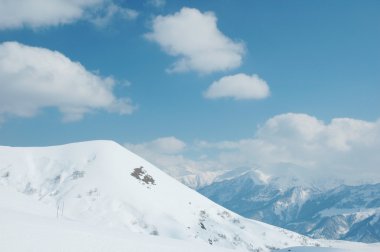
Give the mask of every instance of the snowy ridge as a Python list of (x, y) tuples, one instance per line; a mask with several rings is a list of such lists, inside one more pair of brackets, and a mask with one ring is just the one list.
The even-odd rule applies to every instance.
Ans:
[(177, 181), (178, 180), (184, 184), (191, 188), (197, 188), (205, 186), (210, 184), (214, 182), (222, 173), (220, 172), (201, 172), (203, 173), (190, 174), (177, 177)]
[(256, 181), (256, 183), (261, 184), (268, 184), (271, 180), (271, 176), (265, 174), (259, 170), (253, 170), (250, 168), (245, 167), (241, 167), (228, 171), (216, 171), (212, 172), (206, 171), (201, 172), (193, 171), (192, 170), (193, 174), (189, 174), (177, 177), (173, 174), (171, 175), (182, 183), (193, 189), (198, 189), (209, 185), (216, 182), (219, 182), (233, 179), (237, 177), (246, 175), (251, 177), (251, 179)]
[(258, 249), (268, 251), (273, 248), (280, 248), (288, 246), (309, 245), (315, 245), (319, 243), (305, 237), (286, 230), (243, 218), (221, 207), (170, 177), (149, 163), (114, 142), (104, 141), (95, 141), (52, 147), (26, 148), (0, 147), (0, 184), (10, 187), (54, 208), (58, 207), (63, 210), (64, 217), (95, 225), (108, 227), (121, 228), (134, 232), (184, 240), (200, 240), (214, 246), (219, 246), (229, 248), (237, 248), (247, 251), (254, 251)]
[[(267, 251), (294, 246), (327, 246), (368, 248), (363, 245), (355, 243), (337, 244), (333, 242), (317, 241), (287, 230), (244, 218), (218, 205), (167, 175), (146, 161), (117, 144), (109, 141), (93, 141), (59, 146), (35, 148), (0, 147), (0, 196), (9, 199), (0, 203), (0, 232), (8, 233), (0, 250), (5, 251), (13, 246), (17, 235), (31, 236), (27, 232), (39, 230), (30, 242), (38, 244), (52, 233), (51, 240), (57, 240), (62, 234), (69, 244), (79, 244), (84, 239), (82, 247), (76, 251), (86, 251), (92, 243), (105, 247), (107, 251), (120, 251), (131, 246), (123, 247), (125, 235), (135, 237), (131, 232), (155, 236), (148, 238), (136, 237), (139, 242), (149, 241), (172, 252), (184, 245), (184, 241), (194, 243), (191, 247), (194, 251), (203, 246), (235, 249), (239, 251)], [(152, 251), (152, 247), (135, 244), (133, 251)], [(63, 223), (63, 227), (55, 225), (57, 216)], [(51, 251), (48, 243), (41, 251)], [(107, 242), (102, 244), (97, 241), (104, 238)], [(13, 251), (26, 251), (21, 248), (17, 248)], [(170, 239), (180, 240), (178, 244)], [(135, 238), (125, 238), (128, 242)], [(115, 237), (109, 233), (117, 232)], [(78, 237), (69, 235), (74, 232)], [(34, 208), (34, 202), (40, 206)], [(34, 209), (25, 213), (25, 209)], [(66, 251), (75, 251), (68, 247)], [(110, 228), (114, 231), (103, 231)], [(209, 251), (207, 248), (199, 251)], [(117, 246), (113, 249), (110, 244)]]

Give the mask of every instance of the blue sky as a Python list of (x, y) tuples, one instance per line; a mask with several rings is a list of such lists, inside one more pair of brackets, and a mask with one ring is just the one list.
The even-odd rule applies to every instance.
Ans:
[[(328, 148), (351, 155), (357, 149), (375, 151), (379, 147), (380, 89), (380, 2), (375, 0), (359, 1), (347, 0), (323, 1), (242, 1), (238, 0), (188, 1), (131, 1), (92, 0), (65, 2), (61, 0), (51, 1), (49, 7), (37, 0), (27, 0), (23, 6), (0, 1), (0, 119), (0, 145), (41, 146), (96, 139), (114, 140), (159, 163), (161, 159), (156, 154), (187, 158), (204, 158), (199, 152), (214, 155), (213, 162), (221, 158), (226, 150), (236, 153), (248, 153), (238, 165), (252, 165), (248, 160), (259, 141), (287, 147), (300, 138), (299, 147), (311, 143), (321, 149)], [(369, 172), (373, 172), (380, 160), (375, 159), (367, 164)], [(363, 148), (358, 139), (374, 139)], [(254, 141), (254, 148), (247, 151), (245, 141)], [(313, 162), (321, 156), (309, 156)], [(14, 74), (9, 66), (19, 69)], [(278, 162), (294, 162), (290, 158)]]
[[(348, 117), (373, 121), (379, 117), (380, 70), (380, 5), (378, 1), (222, 1), (167, 1), (163, 7), (156, 8), (143, 1), (116, 1), (119, 5), (136, 10), (140, 15), (134, 20), (113, 19), (104, 27), (97, 27), (90, 22), (80, 20), (64, 25), (0, 30), (0, 41), (17, 41), (26, 45), (42, 47), (59, 51), (73, 61), (78, 61), (90, 71), (98, 71), (103, 76), (112, 76), (121, 82), (130, 81), (131, 86), (115, 85), (115, 96), (129, 96), (138, 108), (132, 115), (122, 116), (101, 111), (86, 115), (81, 121), (63, 124), (55, 108), (42, 109), (34, 118), (9, 118), (1, 125), (0, 134), (1, 144), (22, 145), (44, 145), (91, 139), (111, 139), (121, 142), (126, 141), (139, 142), (162, 136), (173, 135), (185, 140), (202, 139), (212, 140), (237, 139), (253, 135), (257, 126), (274, 115), (290, 112), (309, 114), (326, 121), (336, 117)], [(177, 12), (184, 6), (198, 9), (202, 12), (213, 11), (218, 19), (217, 26), (222, 33), (235, 41), (244, 41), (246, 51), (241, 66), (229, 70), (206, 74), (191, 71), (184, 73), (168, 73), (164, 71), (176, 58), (163, 52), (158, 45), (143, 38), (151, 29), (152, 19), (158, 15), (168, 15)], [(201, 94), (214, 81), (224, 76), (237, 73), (257, 74), (267, 82), (272, 93), (267, 99), (236, 101), (231, 99), (207, 100)]]

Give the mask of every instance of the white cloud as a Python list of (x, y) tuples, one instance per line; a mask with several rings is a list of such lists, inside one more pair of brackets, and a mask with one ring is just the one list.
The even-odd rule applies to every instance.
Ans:
[(88, 71), (79, 62), (74, 62), (59, 52), (37, 47), (33, 47), (13, 42), (0, 43), (0, 117), (4, 118), (8, 116), (29, 117), (35, 116), (41, 109), (49, 107), (56, 107), (63, 115), (65, 121), (79, 120), (85, 114), (98, 109), (101, 109), (122, 114), (131, 114), (134, 108), (128, 98), (117, 99), (111, 91), (116, 81), (111, 77), (104, 78)]
[(178, 58), (176, 62), (167, 70), (170, 72), (184, 72), (192, 70), (202, 73), (208, 73), (236, 68), (241, 65), (244, 52), (245, 51), (243, 43), (239, 42), (235, 42), (223, 34), (217, 27), (217, 19), (214, 13), (208, 12), (203, 13), (196, 9), (190, 8), (182, 8), (180, 11), (172, 15), (154, 17), (151, 33), (146, 34), (146, 38), (159, 44), (164, 51), (169, 54)]
[(0, 3), (0, 29), (19, 28), (25, 26), (35, 27), (33, 28), (53, 25), (51, 26), (70, 23), (81, 18), (87, 8), (92, 7), (101, 3), (101, 0), (48, 0), (50, 1), (42, 0), (21, 0), (17, 1), (1, 0)]
[(126, 148), (130, 150), (143, 157), (149, 161), (153, 163), (165, 171), (175, 176), (180, 176), (187, 171), (188, 167), (191, 166), (192, 161), (184, 157), (181, 152), (185, 149), (186, 145), (184, 142), (174, 137), (163, 137), (147, 142), (137, 144), (127, 143), (124, 144)]
[[(5, 29), (15, 29), (25, 27), (38, 28), (42, 27), (55, 26), (72, 23), (80, 19), (91, 20), (95, 23), (104, 23), (110, 20), (113, 15), (119, 15), (123, 18), (132, 19), (137, 16), (137, 12), (129, 9), (120, 7), (113, 4), (111, 0), (28, 0), (19, 0), (15, 1), (9, 0), (0, 0), (0, 30)], [(105, 10), (103, 14), (101, 11)]]
[(151, 141), (138, 144), (126, 143), (124, 144), (126, 148), (134, 152), (143, 157), (154, 164), (158, 167), (172, 175), (176, 177), (180, 177), (185, 175), (197, 173), (199, 171), (211, 170), (216, 165), (212, 162), (205, 160), (201, 163), (199, 158), (194, 158), (186, 157), (185, 153), (187, 153), (190, 151), (186, 143), (181, 140), (174, 137), (163, 137)]
[(204, 97), (211, 99), (216, 99), (221, 98), (230, 97), (237, 100), (248, 99), (262, 99), (268, 97), (270, 93), (269, 87), (265, 81), (255, 74), (250, 76), (242, 73), (237, 74), (223, 77), (217, 81), (213, 82), (211, 86), (204, 92)]
[(259, 128), (255, 137), (233, 142), (208, 143), (211, 147), (220, 150), (218, 158), (227, 167), (233, 167), (246, 166), (257, 167), (270, 172), (286, 167), (305, 177), (325, 179), (329, 178), (340, 179), (353, 183), (362, 180), (380, 182), (380, 175), (378, 171), (380, 163), (380, 157), (375, 153), (380, 153), (380, 121), (370, 122), (347, 118), (337, 118), (326, 124), (314, 117), (304, 114), (294, 114), (290, 113), (276, 116), (268, 120), (263, 126)]
[[(224, 141), (216, 142), (198, 141), (191, 144), (187, 144), (187, 148), (192, 150), (191, 156), (186, 152), (174, 155), (168, 154), (163, 155), (152, 150), (147, 158), (170, 173), (176, 176), (192, 172), (196, 174), (203, 171), (228, 170), (241, 167), (248, 167), (257, 168), (269, 174), (283, 174), (288, 177), (295, 173), (306, 181), (321, 181), (340, 180), (350, 184), (356, 184), (364, 181), (367, 182), (380, 183), (379, 167), (380, 163), (380, 120), (373, 122), (359, 120), (348, 118), (336, 118), (327, 123), (306, 114), (296, 114), (290, 113), (276, 116), (266, 121), (257, 131), (255, 137), (232, 141)], [(145, 153), (140, 152), (143, 158)]]
[(148, 149), (155, 152), (167, 154), (175, 154), (181, 152), (185, 149), (186, 145), (184, 142), (174, 137), (163, 137), (154, 140), (150, 142), (143, 143), (135, 146), (136, 148), (147, 149)]
[(92, 16), (90, 16), (89, 20), (97, 26), (99, 27), (103, 27), (107, 25), (111, 22), (111, 20), (117, 17), (127, 20), (133, 20), (137, 18), (139, 14), (136, 10), (121, 7), (113, 3), (110, 3), (110, 4), (103, 6), (97, 11), (94, 13), (97, 13)]

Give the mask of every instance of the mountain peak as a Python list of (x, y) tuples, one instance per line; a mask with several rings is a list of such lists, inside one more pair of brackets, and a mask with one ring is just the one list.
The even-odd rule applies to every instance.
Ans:
[(64, 217), (93, 224), (125, 229), (136, 232), (186, 240), (198, 240), (203, 241), (211, 245), (229, 248), (237, 248), (247, 251), (258, 249), (268, 251), (272, 248), (280, 248), (290, 245), (314, 245), (318, 243), (300, 235), (262, 223), (249, 220), (231, 212), (202, 196), (169, 176), (148, 162), (116, 143), (111, 141), (98, 140), (50, 147), (0, 147), (0, 184), (11, 188), (45, 204), (55, 207), (64, 205)]

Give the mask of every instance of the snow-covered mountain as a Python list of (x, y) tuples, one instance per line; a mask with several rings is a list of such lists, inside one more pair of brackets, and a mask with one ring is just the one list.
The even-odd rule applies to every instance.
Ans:
[(227, 208), (246, 217), (262, 221), (289, 229), (315, 238), (338, 239), (366, 242), (380, 242), (380, 184), (349, 186), (340, 186), (334, 187), (332, 182), (327, 186), (319, 186), (315, 184), (302, 183), (299, 178), (266, 176), (256, 170), (252, 171), (246, 171), (235, 177), (224, 179), (216, 178), (215, 182), (198, 190), (199, 192)]
[(0, 184), (29, 196), (30, 198), (50, 206), (54, 209), (54, 214), (89, 225), (111, 228), (125, 229), (134, 232), (190, 241), (202, 241), (213, 246), (238, 249), (245, 251), (268, 251), (275, 248), (304, 245), (313, 246), (324, 243), (315, 241), (287, 230), (244, 218), (220, 206), (174, 179), (164, 173), (146, 161), (113, 142), (105, 141), (88, 142), (51, 147), (29, 148), (7, 147), (0, 147)]
[[(76, 220), (71, 220), (63, 216), (56, 217), (56, 208), (37, 201), (8, 187), (0, 186), (0, 251), (5, 252), (50, 252), (54, 251), (81, 252), (123, 252), (127, 251), (140, 252), (165, 251), (166, 252), (192, 252), (196, 251), (203, 252), (223, 252), (242, 251), (240, 250), (232, 250), (214, 246), (202, 242), (186, 241), (157, 236), (152, 236), (133, 233), (124, 229), (112, 229), (94, 225), (87, 225)], [(287, 248), (282, 251), (317, 252), (353, 252), (349, 248), (342, 249), (323, 247), (312, 247), (301, 247)], [(374, 252), (378, 252), (378, 245), (369, 246), (362, 244), (353, 244), (357, 251)], [(337, 247), (351, 247), (352, 244), (337, 244)]]
[(52, 251), (58, 249), (65, 251), (136, 251), (144, 252), (157, 251), (202, 251), (206, 252), (234, 250), (241, 251), (266, 251), (297, 246), (349, 248), (371, 251), (375, 251), (380, 248), (380, 243), (373, 246), (356, 243), (314, 240), (287, 230), (242, 217), (220, 206), (162, 172), (151, 164), (112, 141), (93, 141), (50, 147), (0, 147), (0, 234), (0, 251), (25, 251), (32, 247), (34, 251)]
[(233, 250), (216, 247), (200, 242), (192, 242), (156, 236), (152, 236), (133, 233), (125, 229), (120, 230), (108, 228), (97, 225), (91, 225), (87, 224), (61, 216), (57, 217), (56, 208), (37, 201), (8, 187), (0, 186), (0, 251), (5, 252), (50, 252), (54, 251), (71, 252), (123, 252), (127, 251), (140, 252), (150, 252), (155, 251), (176, 252), (180, 251), (187, 252), (199, 251), (206, 252), (228, 252)]
[(223, 173), (221, 172), (198, 172), (200, 173), (196, 173), (180, 176), (173, 176), (182, 183), (193, 189), (204, 187), (204, 186), (209, 185), (216, 181)]

